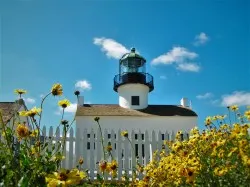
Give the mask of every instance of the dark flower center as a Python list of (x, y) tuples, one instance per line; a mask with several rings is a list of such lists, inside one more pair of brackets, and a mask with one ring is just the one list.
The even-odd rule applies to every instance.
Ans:
[(192, 173), (194, 172), (190, 171), (188, 172), (188, 176), (192, 177), (191, 176), (194, 174)]
[(62, 107), (65, 108), (67, 107), (67, 104), (62, 104)]
[(66, 174), (64, 173), (60, 173), (59, 178), (60, 181), (66, 181), (67, 177), (68, 178)]

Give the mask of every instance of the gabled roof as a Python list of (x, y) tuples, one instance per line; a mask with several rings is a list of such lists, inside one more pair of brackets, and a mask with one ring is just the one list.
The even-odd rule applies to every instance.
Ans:
[(148, 105), (148, 107), (144, 109), (138, 110), (128, 109), (118, 106), (120, 105), (106, 104), (105, 105), (99, 104), (84, 104), (84, 106), (79, 106), (77, 107), (76, 116), (139, 116), (143, 117), (148, 116), (198, 116), (195, 112), (188, 108), (176, 105)]
[(15, 112), (16, 111), (17, 111), (24, 105), (24, 101), (22, 99), (15, 102), (0, 102), (0, 108), (2, 115), (4, 123), (11, 119), (13, 116)]

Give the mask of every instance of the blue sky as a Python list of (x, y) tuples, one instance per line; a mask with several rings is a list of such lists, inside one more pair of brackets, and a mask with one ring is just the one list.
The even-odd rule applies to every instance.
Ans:
[[(54, 83), (59, 82), (63, 85), (65, 95), (60, 98), (49, 98), (45, 104), (45, 117), (43, 121), (44, 125), (57, 125), (60, 118), (57, 103), (61, 98), (68, 98), (74, 104), (76, 100), (73, 91), (79, 88), (87, 103), (100, 104), (118, 104), (118, 95), (113, 90), (113, 78), (118, 72), (118, 58), (132, 47), (136, 48), (139, 53), (147, 59), (147, 72), (154, 76), (155, 90), (149, 94), (149, 104), (179, 104), (181, 97), (188, 97), (192, 102), (192, 106), (199, 116), (199, 126), (203, 126), (203, 119), (208, 115), (223, 114), (227, 111), (225, 106), (233, 104), (250, 105), (250, 86), (249, 82), (250, 72), (250, 26), (250, 3), (246, 0), (202, 0), (194, 0), (186, 1), (176, 0), (154, 1), (84, 1), (14, 0), (0, 0), (0, 7), (0, 101), (11, 101), (17, 98), (13, 93), (14, 88), (23, 88), (29, 90), (25, 97), (28, 107), (39, 106), (41, 95), (46, 94)], [(71, 119), (73, 115), (74, 105), (67, 110), (66, 118)]]

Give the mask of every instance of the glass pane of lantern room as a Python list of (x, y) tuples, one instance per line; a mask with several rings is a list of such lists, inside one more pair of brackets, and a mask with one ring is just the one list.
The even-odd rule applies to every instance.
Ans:
[(141, 64), (143, 65), (138, 68), (138, 72), (142, 73), (146, 73), (146, 63), (143, 63), (145, 64)]
[(128, 62), (129, 61), (125, 60), (121, 62), (120, 65), (120, 74), (123, 74), (128, 72), (128, 66), (127, 68), (128, 64)]
[(133, 73), (138, 72), (138, 68), (134, 65), (136, 64), (130, 63), (129, 62), (128, 72)]

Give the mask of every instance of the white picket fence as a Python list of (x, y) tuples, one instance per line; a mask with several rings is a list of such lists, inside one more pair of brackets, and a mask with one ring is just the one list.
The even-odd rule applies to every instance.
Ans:
[[(137, 162), (144, 166), (149, 163), (153, 153), (156, 150), (162, 150), (163, 140), (174, 140), (175, 136), (174, 132), (160, 132), (137, 131), (133, 131), (129, 134), (129, 138), (131, 141), (131, 143), (125, 138), (121, 136), (121, 130), (117, 131), (105, 129), (103, 131), (104, 146), (106, 147), (109, 141), (112, 146), (112, 152), (111, 150), (112, 158), (110, 155), (106, 155), (106, 161), (111, 161), (113, 157), (118, 163), (118, 181), (125, 172), (131, 176), (132, 170), (136, 165), (136, 161)], [(76, 129), (76, 133), (75, 134), (73, 128), (71, 128), (67, 135), (65, 148), (64, 153), (65, 158), (62, 163), (62, 167), (69, 169), (76, 167), (78, 165), (78, 161), (81, 157), (84, 159), (83, 168), (88, 170), (89, 176), (91, 179), (95, 179), (98, 172), (99, 174), (98, 166), (98, 162), (104, 159), (103, 154), (101, 142), (101, 138), (99, 130), (90, 130), (84, 129), (82, 132), (80, 129)], [(58, 143), (63, 141), (62, 136), (62, 130), (58, 128), (54, 130), (51, 126), (48, 131), (45, 126), (42, 131), (47, 140), (52, 138), (53, 142), (58, 146)], [(184, 132), (183, 139), (188, 138), (188, 134)], [(167, 151), (167, 147), (163, 150)], [(133, 148), (130, 147), (132, 143)], [(133, 156), (136, 154), (137, 157)]]

